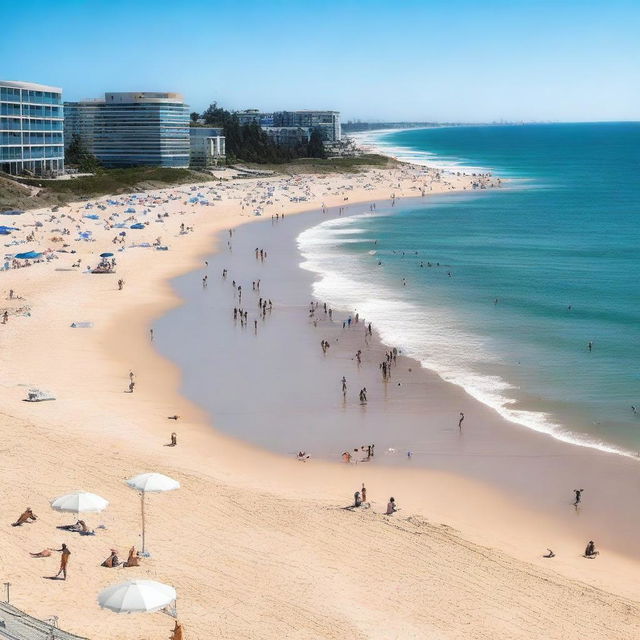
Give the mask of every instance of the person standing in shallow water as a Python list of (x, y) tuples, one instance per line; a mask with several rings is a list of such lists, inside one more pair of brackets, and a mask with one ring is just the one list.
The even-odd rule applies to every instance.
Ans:
[(575, 489), (574, 491), (575, 497), (574, 506), (576, 506), (576, 507), (580, 504), (581, 500), (581, 493), (585, 490), (581, 489)]
[(460, 416), (458, 426), (460, 431), (461, 431), (463, 422), (465, 417), (463, 412), (460, 412)]

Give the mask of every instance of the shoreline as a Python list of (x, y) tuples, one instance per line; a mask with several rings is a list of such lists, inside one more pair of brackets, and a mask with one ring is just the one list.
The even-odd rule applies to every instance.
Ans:
[[(635, 560), (632, 535), (617, 533), (640, 525), (640, 521), (624, 514), (624, 501), (607, 501), (606, 496), (617, 488), (617, 482), (629, 487), (636, 473), (635, 463), (597, 450), (587, 451), (505, 419), (494, 410), (410, 357), (399, 354), (397, 370), (387, 384), (382, 382), (376, 365), (393, 345), (383, 344), (377, 334), (363, 342), (360, 331), (340, 329), (340, 322), (355, 311), (334, 309), (334, 322), (319, 312), (318, 327), (311, 328), (305, 301), (313, 298), (310, 289), (318, 274), (302, 271), (296, 240), (301, 230), (337, 216), (337, 212), (309, 212), (293, 221), (273, 224), (266, 220), (245, 230), (246, 238), (234, 240), (234, 253), (222, 252), (208, 257), (209, 286), (205, 292), (200, 286), (202, 270), (181, 276), (173, 283), (186, 303), (159, 322), (161, 336), (169, 333), (180, 337), (159, 343), (160, 351), (183, 368), (182, 392), (205, 409), (229, 436), (284, 456), (301, 450), (336, 465), (341, 452), (374, 440), (380, 453), (371, 467), (385, 466), (396, 470), (408, 464), (404, 451), (412, 450), (411, 466), (415, 475), (431, 469), (484, 485), (535, 517), (548, 517), (549, 525), (539, 530), (533, 517), (526, 519), (533, 533), (529, 543), (543, 545), (537, 530), (554, 539), (567, 536), (577, 549), (590, 538), (601, 540), (608, 553), (614, 550)], [(248, 290), (249, 327), (240, 330), (231, 320), (230, 284), (218, 278), (223, 267), (246, 290), (254, 272), (263, 274), (262, 292), (275, 298), (274, 317), (260, 322), (256, 336), (248, 341), (241, 334), (253, 333), (253, 308), (258, 294)], [(342, 404), (337, 382), (345, 373), (350, 385), (365, 386), (371, 391), (365, 414), (353, 397)], [(588, 502), (579, 512), (570, 505), (572, 482), (587, 486)], [(488, 539), (525, 539), (525, 531), (511, 532), (508, 525), (489, 528)], [(269, 264), (252, 266), (252, 246), (269, 246)], [(216, 382), (216, 370), (208, 365), (215, 357), (224, 360), (230, 383)], [(458, 410), (463, 407), (467, 424), (459, 437), (455, 428)], [(322, 338), (331, 341), (328, 354), (320, 355), (317, 346)], [(245, 388), (251, 391), (251, 407), (240, 408)], [(363, 350), (363, 364), (356, 367), (353, 355), (358, 348)], [(456, 519), (455, 509), (445, 510), (447, 523)], [(267, 378), (277, 372), (277, 386), (270, 385)], [(394, 420), (393, 434), (388, 434), (387, 419)], [(298, 424), (303, 408), (307, 415), (303, 426)], [(242, 378), (242, 390), (235, 393), (236, 380)], [(331, 367), (331, 374), (325, 375), (319, 367)], [(399, 381), (407, 391), (393, 389)], [(314, 381), (311, 386), (300, 377)]]
[[(13, 285), (31, 307), (30, 318), (14, 317), (4, 329), (5, 369), (0, 395), (10, 411), (2, 416), (7, 448), (4, 481), (14, 489), (0, 498), (4, 514), (17, 514), (29, 503), (41, 518), (31, 526), (7, 530), (0, 542), (6, 577), (13, 583), (12, 602), (42, 618), (56, 611), (64, 628), (93, 637), (122, 638), (165, 635), (173, 622), (157, 614), (129, 619), (97, 609), (94, 596), (104, 586), (131, 576), (98, 567), (111, 545), (124, 549), (136, 542), (139, 529), (139, 502), (121, 480), (138, 472), (155, 469), (181, 480), (181, 490), (149, 499), (148, 532), (152, 558), (145, 560), (135, 577), (148, 576), (177, 586), (178, 608), (189, 638), (246, 637), (260, 627), (260, 637), (281, 637), (294, 624), (301, 637), (387, 637), (393, 633), (422, 638), (427, 628), (467, 638), (470, 619), (484, 626), (492, 611), (509, 608), (538, 625), (550, 638), (570, 605), (585, 616), (573, 621), (576, 637), (601, 638), (602, 624), (622, 638), (632, 637), (640, 612), (636, 604), (570, 581), (555, 572), (563, 569), (574, 578), (636, 597), (633, 564), (608, 553), (595, 563), (563, 560), (551, 569), (540, 559), (524, 564), (500, 552), (473, 545), (496, 546), (473, 522), (482, 514), (482, 501), (470, 505), (457, 521), (466, 538), (408, 515), (421, 509), (408, 496), (416, 481), (412, 470), (378, 470), (374, 476), (362, 478), (363, 469), (314, 461), (307, 466), (233, 440), (209, 426), (207, 414), (179, 395), (180, 370), (150, 348), (148, 326), (152, 319), (181, 303), (168, 279), (198, 268), (211, 252), (212, 235), (243, 221), (242, 198), (231, 197), (213, 208), (227, 210), (214, 221), (183, 204), (186, 222), (196, 221), (198, 233), (171, 239), (182, 248), (152, 259), (141, 249), (129, 249), (119, 259), (118, 274), (127, 284), (119, 293), (114, 277), (55, 272), (38, 265), (11, 273)], [(49, 499), (75, 487), (97, 492), (111, 500), (110, 510), (92, 520), (108, 526), (94, 538), (80, 540), (59, 534), (52, 525), (70, 520), (47, 510)], [(477, 483), (472, 484), (447, 476), (438, 504), (427, 504), (430, 520), (444, 522), (445, 505), (460, 495), (479, 495), (501, 507), (506, 521), (522, 514)], [(73, 552), (69, 582), (55, 585), (40, 578), (54, 566), (29, 559), (27, 554), (62, 538), (70, 542)], [(371, 513), (351, 514), (341, 508), (353, 486), (365, 480), (376, 507)], [(57, 401), (34, 406), (21, 402), (27, 383), (55, 390)], [(558, 613), (527, 609), (526, 592), (543, 599), (552, 591), (563, 600)], [(376, 514), (390, 490), (402, 497), (403, 512), (390, 523)], [(343, 204), (344, 192), (328, 198), (324, 180), (316, 179), (318, 190), (306, 209)], [(362, 203), (389, 196), (392, 173), (376, 172), (389, 180), (376, 191), (360, 187)], [(423, 601), (428, 593), (453, 607), (449, 621), (429, 615), (434, 602)], [(501, 620), (497, 628), (513, 637), (528, 637), (529, 630)], [(129, 366), (136, 372), (136, 393), (124, 395)], [(494, 588), (508, 580), (523, 586), (521, 595)], [(454, 612), (463, 597), (475, 602), (462, 619)], [(178, 448), (162, 447), (173, 429), (179, 433)], [(429, 558), (437, 547), (436, 558), (449, 557), (444, 573)], [(92, 329), (69, 329), (71, 321), (94, 321)], [(354, 556), (353, 544), (365, 545), (367, 563)], [(507, 553), (523, 554), (517, 545), (503, 545)], [(173, 413), (181, 416), (177, 426), (166, 419)], [(426, 547), (415, 543), (426, 530)], [(274, 605), (285, 613), (274, 620)], [(299, 202), (287, 206), (287, 214), (300, 206)], [(402, 596), (399, 602), (394, 595), (402, 583)], [(483, 585), (479, 593), (468, 590), (475, 584)], [(598, 612), (599, 621), (590, 620), (588, 613)], [(338, 176), (332, 184), (350, 182)], [(104, 249), (107, 239), (91, 253)], [(35, 463), (38, 473), (27, 472)]]
[[(624, 457), (639, 462), (640, 452), (613, 442), (596, 438), (575, 428), (580, 419), (575, 417), (572, 423), (564, 423), (546, 409), (530, 405), (521, 406), (513, 395), (492, 394), (482, 383), (485, 376), (493, 377), (491, 373), (485, 372), (479, 373), (480, 379), (467, 379), (470, 371), (453, 372), (446, 367), (420, 356), (414, 347), (411, 357), (419, 365), (436, 373), (442, 380), (460, 387), (474, 399), (498, 413), (503, 419), (513, 424), (551, 437), (563, 443)], [(339, 236), (332, 235), (331, 231), (334, 226), (330, 219), (305, 228), (296, 240), (303, 260), (301, 267), (314, 273), (313, 294), (320, 299), (324, 293), (330, 301), (334, 295), (326, 281), (339, 276), (338, 270), (332, 267), (330, 259), (323, 255), (319, 258), (315, 253), (314, 242), (319, 240), (322, 245), (329, 243), (328, 237), (339, 242)], [(391, 217), (404, 207), (427, 206), (421, 198), (409, 198), (401, 202), (399, 208), (382, 212), (364, 211), (347, 216), (357, 220), (380, 216)], [(490, 197), (492, 192), (455, 193), (446, 194), (446, 197), (475, 198)], [(351, 288), (369, 286), (359, 273), (360, 279), (351, 278), (349, 284)], [(375, 317), (367, 317), (379, 326), (386, 313), (378, 311)], [(517, 391), (521, 389), (504, 378), (499, 378), (499, 383)], [(388, 346), (403, 346), (407, 355), (406, 344), (398, 345), (388, 339), (380, 338)], [(351, 226), (347, 224), (338, 227), (341, 233), (350, 233)], [(403, 306), (408, 299), (399, 297), (393, 299)], [(393, 332), (393, 325), (386, 324), (384, 333)], [(385, 291), (390, 294), (390, 285), (387, 281)], [(354, 220), (353, 227), (358, 226)]]

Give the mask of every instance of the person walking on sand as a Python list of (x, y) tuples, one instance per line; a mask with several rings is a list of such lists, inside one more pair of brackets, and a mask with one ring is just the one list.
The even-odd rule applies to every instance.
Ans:
[(64, 581), (67, 577), (67, 569), (68, 565), (69, 557), (71, 553), (68, 548), (66, 544), (62, 543), (61, 549), (51, 549), (52, 551), (56, 551), (61, 553), (61, 557), (60, 566), (59, 570), (55, 577), (55, 579), (59, 577), (62, 572)]
[(460, 412), (460, 414), (458, 426), (460, 431), (462, 430), (462, 424), (464, 420), (465, 417), (463, 412)]
[(347, 384), (346, 377), (343, 376), (341, 381), (342, 383), (342, 390), (343, 396), (346, 396), (347, 390)]
[(574, 506), (576, 506), (576, 507), (580, 504), (581, 500), (581, 493), (585, 490), (583, 489), (575, 489), (574, 491), (575, 497)]
[(387, 507), (386, 514), (384, 515), (391, 515), (397, 511), (397, 506), (394, 497), (390, 497)]

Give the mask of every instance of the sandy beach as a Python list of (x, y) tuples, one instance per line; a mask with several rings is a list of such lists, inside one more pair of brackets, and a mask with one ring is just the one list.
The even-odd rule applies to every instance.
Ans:
[[(3, 272), (2, 306), (9, 318), (0, 328), (3, 362), (0, 390), (4, 434), (1, 507), (5, 522), (0, 544), (4, 581), (11, 582), (11, 603), (38, 617), (59, 616), (60, 627), (90, 638), (146, 639), (167, 637), (174, 621), (161, 613), (123, 617), (99, 608), (95, 599), (101, 588), (132, 577), (148, 577), (173, 585), (178, 591), (177, 611), (188, 638), (636, 638), (640, 624), (637, 560), (617, 548), (623, 538), (633, 539), (635, 519), (593, 561), (580, 557), (589, 525), (607, 515), (607, 509), (564, 524), (554, 508), (534, 507), (498, 487), (501, 476), (482, 472), (458, 474), (438, 463), (419, 469), (398, 465), (340, 463), (314, 456), (307, 464), (224, 434), (224, 415), (212, 415), (182, 394), (189, 375), (157, 351), (148, 330), (153, 326), (157, 343), (164, 341), (162, 316), (182, 303), (170, 280), (179, 276), (199, 283), (206, 272), (208, 299), (231, 310), (234, 298), (204, 262), (213, 251), (227, 252), (228, 228), (236, 267), (246, 223), (285, 214), (284, 229), (292, 213), (346, 207), (344, 215), (367, 208), (357, 204), (470, 189), (477, 177), (443, 176), (425, 168), (404, 167), (352, 175), (278, 177), (165, 190), (134, 199), (118, 196), (103, 209), (81, 203), (58, 210), (29, 212), (10, 222), (21, 228), (4, 242), (34, 234), (33, 240), (4, 250), (62, 249), (76, 253), (51, 253), (51, 260)], [(160, 471), (180, 481), (180, 490), (147, 497), (147, 543), (152, 555), (135, 568), (107, 569), (99, 565), (115, 547), (124, 558), (130, 545), (140, 545), (140, 501), (124, 480), (144, 471)], [(259, 414), (260, 382), (244, 375), (249, 350), (235, 358), (225, 332), (216, 333), (214, 324), (202, 358), (219, 357), (219, 375), (247, 393), (235, 399)], [(268, 274), (261, 287), (274, 290), (273, 341), (260, 331), (251, 348), (275, 345), (289, 322), (301, 335), (299, 342), (321, 362), (318, 328), (304, 321), (305, 307), (277, 308), (287, 297), (287, 282), (270, 284)], [(75, 489), (95, 492), (111, 501), (106, 512), (85, 516), (97, 535), (83, 537), (55, 529), (75, 519), (51, 511), (50, 500)], [(601, 502), (634, 477), (635, 462), (604, 454), (595, 460), (569, 457), (561, 464), (592, 465), (611, 480), (592, 492)], [(457, 414), (461, 402), (478, 414), (477, 423), (508, 431), (496, 416), (440, 381), (425, 382), (439, 398), (434, 421)], [(64, 543), (72, 550), (67, 581), (44, 580), (58, 571), (59, 557), (31, 558), (28, 554)], [(115, 253), (115, 274), (90, 274), (101, 252)], [(345, 510), (363, 481), (367, 486), (371, 509)], [(559, 443), (528, 433), (548, 465)], [(52, 392), (55, 402), (22, 402), (31, 386)], [(28, 505), (39, 518), (18, 528), (9, 526)], [(390, 517), (382, 515), (389, 496), (395, 495), (402, 510)], [(265, 413), (263, 428), (266, 434), (277, 417), (277, 404)], [(283, 262), (290, 266), (294, 248), (283, 239)], [(336, 378), (334, 363), (321, 372), (319, 382)], [(551, 538), (557, 557), (549, 561), (541, 556)], [(480, 448), (487, 427), (466, 446)], [(178, 447), (166, 447), (172, 430), (178, 433)], [(523, 445), (518, 432), (503, 450)], [(304, 292), (304, 282), (289, 289), (294, 298)], [(522, 478), (541, 470), (526, 463)], [(129, 370), (134, 373), (135, 389), (128, 394)], [(255, 258), (248, 252), (246, 277)]]

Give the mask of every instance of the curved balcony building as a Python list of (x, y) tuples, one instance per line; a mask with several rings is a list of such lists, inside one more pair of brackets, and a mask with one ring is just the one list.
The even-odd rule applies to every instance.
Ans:
[(0, 81), (0, 171), (13, 175), (29, 174), (41, 176), (54, 176), (64, 172), (64, 153), (62, 89), (28, 82)]
[(105, 93), (104, 99), (65, 103), (65, 118), (64, 122), (65, 144), (69, 146), (74, 134), (80, 135), (86, 146), (105, 167), (151, 166), (172, 167), (188, 167), (190, 154), (189, 109), (181, 94), (156, 92), (127, 92), (123, 93)]

